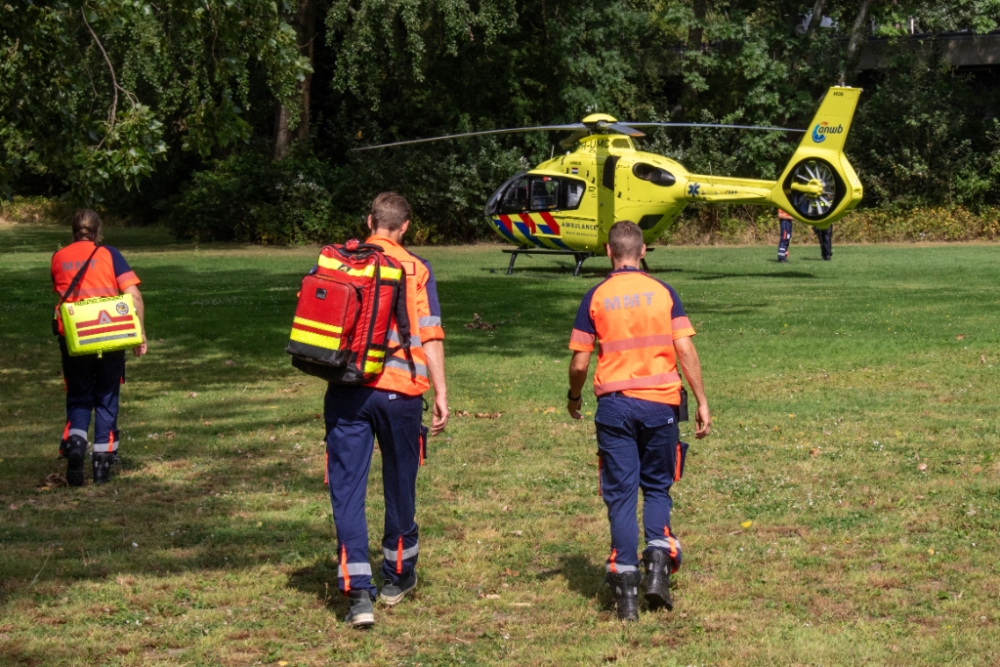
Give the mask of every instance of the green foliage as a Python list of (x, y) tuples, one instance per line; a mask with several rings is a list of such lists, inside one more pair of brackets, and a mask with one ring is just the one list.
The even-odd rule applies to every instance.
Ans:
[(876, 75), (875, 84), (857, 115), (851, 140), (852, 157), (856, 157), (870, 203), (907, 205), (944, 203), (975, 206), (994, 200), (999, 186), (1000, 145), (996, 120), (985, 121), (986, 112), (996, 101), (998, 91), (982, 90), (971, 77), (959, 75), (940, 64), (941, 53), (928, 46), (924, 53), (900, 55), (889, 69)]
[(269, 244), (340, 241), (362, 232), (361, 218), (347, 216), (335, 204), (338, 191), (336, 174), (329, 166), (310, 155), (299, 152), (280, 162), (254, 152), (244, 152), (215, 162), (210, 169), (195, 173), (169, 210), (167, 222), (178, 237), (203, 241), (228, 240)]
[[(73, 195), (82, 200), (103, 200), (123, 217), (145, 221), (165, 213), (186, 236), (296, 242), (351, 230), (379, 190), (399, 190), (412, 200), (420, 239), (441, 242), (492, 238), (482, 224), (481, 208), (490, 193), (509, 176), (550, 156), (561, 136), (541, 132), (413, 146), (358, 154), (349, 149), (370, 144), (468, 131), (572, 122), (595, 110), (634, 120), (696, 121), (805, 127), (823, 93), (843, 76), (865, 89), (846, 149), (867, 190), (862, 206), (987, 208), (1000, 194), (1000, 127), (992, 120), (1000, 89), (991, 75), (981, 72), (958, 73), (945, 67), (939, 41), (917, 46), (909, 32), (990, 31), (1000, 24), (1000, 4), (995, 0), (965, 0), (944, 4), (921, 0), (864, 4), (859, 0), (827, 0), (823, 11), (835, 27), (797, 28), (812, 4), (780, 0), (304, 0), (182, 0), (158, 7), (139, 0), (96, 0), (84, 5), (63, 1), (16, 11), (12, 0), (0, 0), (0, 95), (9, 102), (0, 109), (0, 190)], [(641, 141), (643, 149), (672, 156), (694, 172), (774, 179), (781, 172), (799, 134), (660, 128)], [(278, 181), (292, 187), (291, 172), (266, 166), (263, 156), (274, 148), (275, 110), (290, 111), (289, 126), (297, 125), (301, 87), (311, 70), (308, 117), (295, 158), (322, 161), (307, 170), (331, 197), (325, 204), (306, 192), (276, 194), (267, 188)], [(236, 226), (200, 213), (182, 223), (186, 211), (210, 211), (216, 186), (247, 193), (243, 200), (287, 208), (302, 200), (301, 220), (291, 213), (242, 213)], [(878, 72), (848, 72), (847, 38), (865, 4), (865, 35), (885, 38), (892, 65)], [(316, 39), (302, 46), (302, 16), (316, 14)], [(263, 193), (246, 185), (265, 179)], [(215, 185), (205, 169), (220, 169)]]
[(285, 101), (297, 95), (295, 84), (311, 66), (298, 51), (293, 30), (281, 19), (285, 3), (268, 0), (178, 0), (156, 5), (139, 0), (93, 0), (87, 3), (64, 1), (44, 3), (0, 1), (0, 133), (0, 195), (22, 174), (45, 178), (84, 202), (99, 200), (109, 188), (135, 189), (170, 151), (189, 150), (202, 156), (250, 137), (250, 127), (242, 117), (242, 108), (250, 108), (250, 79), (256, 71), (265, 79), (271, 98)]

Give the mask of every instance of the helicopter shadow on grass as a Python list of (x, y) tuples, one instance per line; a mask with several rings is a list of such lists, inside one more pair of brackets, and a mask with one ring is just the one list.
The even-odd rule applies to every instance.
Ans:
[(732, 273), (713, 271), (707, 272), (688, 270), (688, 273), (701, 273), (702, 275), (691, 276), (691, 279), (697, 281), (711, 281), (729, 278), (739, 278), (743, 279), (752, 278), (804, 279), (814, 279), (818, 277), (814, 274), (798, 271), (770, 272), (758, 273)]

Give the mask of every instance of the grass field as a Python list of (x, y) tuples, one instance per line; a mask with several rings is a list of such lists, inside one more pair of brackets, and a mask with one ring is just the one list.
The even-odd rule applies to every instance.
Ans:
[[(143, 281), (151, 354), (128, 364), (121, 419), (123, 468), (110, 485), (74, 489), (45, 487), (45, 476), (66, 469), (56, 457), (64, 402), (56, 343), (50, 333), (49, 256), (70, 235), (65, 227), (10, 225), (0, 228), (0, 659), (3, 665), (806, 665), (1000, 665), (1000, 441), (998, 421), (1000, 247), (994, 245), (838, 246), (832, 263), (819, 262), (816, 247), (794, 251), (791, 264), (777, 265), (772, 248), (661, 248), (649, 257), (653, 272), (676, 287), (694, 324), (715, 422), (713, 436), (692, 446), (685, 477), (674, 489), (676, 530), (685, 547), (685, 566), (675, 579), (676, 611), (648, 613), (630, 627), (615, 622), (602, 581), (608, 535), (603, 505), (597, 494), (593, 423), (572, 423), (565, 413), (568, 336), (579, 300), (607, 271), (605, 261), (592, 261), (578, 280), (558, 260), (521, 258), (516, 276), (504, 276), (507, 257), (491, 246), (420, 249), (435, 265), (444, 314), (450, 398), (454, 416), (446, 434), (433, 440), (418, 482), (422, 581), (414, 598), (391, 610), (379, 607), (372, 632), (349, 631), (341, 622), (347, 606), (336, 590), (331, 513), (323, 479), (321, 383), (292, 369), (284, 349), (299, 279), (315, 260), (316, 249), (176, 245), (160, 230), (110, 229), (107, 242), (121, 249)], [(380, 477), (373, 473), (368, 493), (373, 557), (380, 552)], [(512, 320), (493, 330), (466, 329), (475, 312), (489, 322)]]

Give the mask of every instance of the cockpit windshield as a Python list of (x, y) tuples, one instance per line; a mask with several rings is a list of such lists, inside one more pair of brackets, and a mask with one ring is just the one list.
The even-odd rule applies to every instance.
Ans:
[(506, 214), (540, 211), (563, 210), (573, 210), (579, 207), (587, 184), (580, 180), (568, 178), (534, 175), (526, 175), (515, 180), (506, 188), (499, 206), (499, 213)]

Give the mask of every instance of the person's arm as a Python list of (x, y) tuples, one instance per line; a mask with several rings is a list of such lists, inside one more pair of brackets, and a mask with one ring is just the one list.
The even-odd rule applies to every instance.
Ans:
[(698, 403), (696, 415), (696, 430), (695, 437), (700, 439), (710, 434), (711, 427), (711, 417), (704, 391), (700, 363), (694, 344), (690, 336), (686, 336), (674, 340), (674, 347), (685, 376)]
[(147, 343), (144, 325), (144, 302), (140, 291), (136, 285), (132, 285), (124, 288), (124, 293), (131, 295), (134, 303), (142, 334), (142, 344), (133, 349), (135, 357), (140, 357), (147, 353)]
[(582, 405), (582, 390), (588, 376), (591, 355), (591, 351), (575, 351), (570, 363), (569, 376), (569, 396), (577, 396), (577, 400), (572, 400), (568, 398), (567, 409), (571, 417), (578, 420), (584, 418), (580, 412)]
[(448, 423), (450, 413), (447, 400), (447, 390), (445, 378), (443, 340), (433, 340), (423, 343), (423, 347), (429, 378), (435, 392), (431, 435), (437, 435), (443, 431)]

